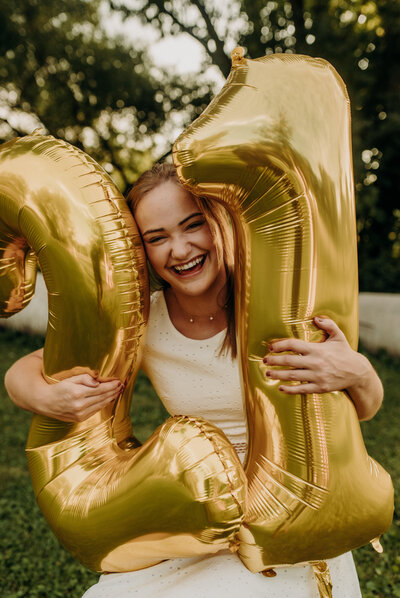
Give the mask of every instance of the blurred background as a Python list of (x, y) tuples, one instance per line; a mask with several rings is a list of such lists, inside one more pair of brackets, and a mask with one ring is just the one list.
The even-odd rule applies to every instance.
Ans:
[(29, 132), (38, 127), (83, 149), (105, 167), (122, 191), (146, 168), (166, 154), (179, 132), (201, 112), (222, 85), (230, 69), (230, 53), (236, 45), (245, 46), (247, 56), (254, 58), (273, 52), (299, 53), (325, 58), (333, 64), (346, 83), (351, 101), (353, 125), (353, 149), (359, 242), (360, 291), (400, 292), (400, 174), (399, 161), (400, 137), (400, 0), (298, 0), (294, 1), (232, 0), (163, 1), (119, 0), (0, 0), (0, 142)]
[[(400, 419), (398, 392), (400, 381), (400, 215), (400, 151), (400, 0), (294, 0), (290, 1), (228, 0), (63, 0), (0, 0), (0, 143), (40, 128), (83, 149), (105, 168), (122, 192), (153, 162), (165, 158), (178, 134), (204, 109), (223, 84), (230, 69), (230, 52), (239, 44), (252, 59), (271, 53), (298, 53), (325, 58), (332, 63), (346, 83), (350, 95), (353, 127), (353, 153), (359, 249), (361, 327), (367, 344), (379, 330), (383, 341), (370, 343), (372, 350), (384, 345), (393, 357), (382, 351), (371, 358), (384, 381), (386, 392), (384, 408), (363, 430), (369, 451), (392, 473), (397, 489), (400, 481), (400, 454), (396, 432)], [(36, 507), (23, 454), (30, 416), (14, 408), (3, 390), (1, 404), (3, 450), (1, 460), (0, 536), (2, 545), (0, 559), (1, 595), (8, 598), (78, 597), (97, 577), (83, 569), (60, 548)], [(368, 547), (355, 553), (364, 597), (400, 596), (400, 546), (399, 513), (384, 540), (385, 554), (378, 556)], [(143, 440), (166, 416), (146, 379), (141, 377), (136, 394), (136, 432)], [(0, 360), (4, 371), (16, 358), (43, 344), (43, 336), (28, 336), (8, 330), (1, 333)]]

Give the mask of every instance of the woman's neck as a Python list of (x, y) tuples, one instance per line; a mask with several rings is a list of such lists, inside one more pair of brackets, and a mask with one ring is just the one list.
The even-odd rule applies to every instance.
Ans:
[(213, 285), (213, 288), (209, 288), (205, 294), (192, 296), (178, 292), (170, 287), (165, 290), (164, 294), (170, 318), (172, 323), (178, 331), (189, 338), (198, 339), (205, 339), (213, 336), (227, 327), (227, 313), (226, 309), (227, 293), (226, 279), (218, 284)]

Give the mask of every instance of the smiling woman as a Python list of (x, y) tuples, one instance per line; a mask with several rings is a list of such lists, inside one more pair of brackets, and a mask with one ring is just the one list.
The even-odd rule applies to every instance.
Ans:
[(175, 328), (186, 337), (198, 340), (208, 338), (226, 329), (221, 351), (229, 350), (236, 357), (236, 342), (233, 292), (233, 244), (231, 228), (225, 209), (221, 206), (213, 204), (206, 198), (195, 198), (179, 184), (172, 164), (165, 163), (156, 165), (139, 178), (128, 195), (127, 199), (139, 227), (145, 247), (150, 271), (156, 275), (157, 287), (163, 289), (170, 319)]
[[(140, 177), (127, 197), (145, 245), (149, 266), (158, 278), (159, 286), (152, 296), (150, 315), (142, 366), (169, 412), (199, 414), (221, 427), (243, 461), (247, 447), (247, 436), (238, 363), (227, 345), (228, 351), (220, 351), (223, 339), (230, 341), (229, 326), (235, 338), (233, 294), (230, 282), (232, 275), (232, 242), (230, 224), (225, 210), (214, 201), (212, 208), (207, 199), (194, 197), (179, 184), (172, 165), (157, 165)], [(267, 579), (259, 574), (251, 574), (241, 566), (236, 556), (224, 551), (210, 558), (174, 559), (146, 570), (119, 575), (105, 576), (85, 594), (85, 598), (109, 598), (117, 594), (124, 598), (159, 596), (185, 598), (189, 595), (199, 598), (220, 598), (249, 596), (253, 598), (292, 596), (299, 598), (315, 598), (317, 591), (310, 565), (279, 569), (277, 577)], [(360, 592), (351, 553), (328, 560), (333, 581), (334, 595), (343, 598), (360, 598)]]
[[(190, 295), (197, 299), (205, 294), (209, 295), (210, 287), (215, 285), (222, 287), (227, 279), (223, 263), (218, 263), (216, 250), (210, 229), (202, 213), (197, 211), (195, 203), (191, 197), (182, 187), (178, 187), (175, 183), (167, 181), (146, 194), (145, 198), (138, 204), (135, 213), (137, 221), (142, 233), (148, 257), (157, 273), (161, 277), (168, 283), (174, 287), (175, 294)], [(162, 227), (157, 226), (158, 222), (163, 223)]]
[[(229, 220), (223, 207), (205, 198), (195, 198), (180, 185), (172, 165), (157, 165), (141, 176), (128, 195), (128, 202), (136, 218), (145, 246), (149, 267), (157, 288), (152, 295), (149, 322), (141, 364), (170, 414), (174, 415), (183, 413), (202, 417), (222, 429), (243, 463), (247, 448), (247, 433), (236, 347), (234, 307), (232, 234)], [(230, 550), (221, 550), (219, 554), (171, 559), (143, 570), (106, 575), (85, 594), (85, 598), (131, 598), (138, 595), (142, 598), (185, 598), (189, 595), (195, 598), (240, 598), (244, 595), (254, 598), (293, 596), (297, 598), (314, 598), (318, 593), (310, 564), (280, 568), (276, 577), (268, 579), (260, 573), (251, 573)], [(380, 382), (370, 364), (360, 355), (351, 349), (335, 324), (328, 320), (315, 323), (328, 333), (325, 343), (308, 343), (309, 350), (301, 356), (302, 375), (316, 384), (316, 392), (321, 392), (319, 372), (323, 369), (330, 386), (325, 391), (352, 386), (351, 396), (370, 418), (382, 399)], [(49, 388), (41, 376), (42, 353), (37, 352), (18, 361), (7, 373), (7, 386), (10, 396), (20, 406), (35, 411), (40, 407), (47, 416), (60, 418), (61, 405), (68, 405), (67, 421), (80, 421), (82, 414), (80, 410), (90, 397), (93, 410), (92, 384), (96, 384), (96, 399), (100, 410), (103, 400), (113, 401), (115, 390), (91, 380), (84, 383), (71, 378)], [(328, 560), (335, 598), (360, 598), (360, 591), (351, 552)], [(286, 349), (274, 346), (274, 356), (269, 355), (267, 361), (270, 366), (285, 366), (278, 372), (282, 379), (288, 374), (301, 381), (296, 364), (285, 364), (286, 354), (278, 355)], [(366, 383), (377, 400), (373, 410), (364, 400), (365, 393), (357, 392)], [(282, 387), (283, 392), (291, 393), (293, 386)], [(43, 395), (52, 398), (43, 406)], [(313, 359), (313, 353), (318, 353), (318, 360)]]

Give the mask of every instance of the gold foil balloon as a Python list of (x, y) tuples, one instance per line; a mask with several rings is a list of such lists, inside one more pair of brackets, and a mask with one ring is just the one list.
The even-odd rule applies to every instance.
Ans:
[[(355, 349), (358, 335), (356, 235), (351, 153), (349, 101), (344, 84), (333, 68), (324, 60), (285, 54), (265, 57), (255, 60), (244, 59), (240, 48), (233, 53), (232, 71), (223, 89), (204, 112), (177, 140), (172, 153), (180, 181), (194, 194), (208, 196), (223, 204), (229, 213), (236, 236), (236, 279), (237, 315), (250, 443), (245, 469), (249, 486), (249, 504), (240, 533), (239, 557), (251, 571), (262, 571), (274, 566), (327, 559), (373, 540), (389, 528), (393, 512), (393, 487), (389, 476), (366, 452), (354, 406), (345, 392), (288, 396), (278, 390), (279, 381), (266, 378), (262, 358), (268, 351), (268, 342), (274, 338), (294, 337), (309, 341), (322, 341), (322, 332), (313, 325), (312, 316), (324, 314), (336, 321)], [(324, 567), (316, 567), (322, 588)]]
[(223, 433), (203, 420), (182, 416), (171, 417), (142, 445), (132, 437), (129, 409), (134, 380), (140, 361), (141, 344), (148, 313), (148, 293), (144, 254), (138, 232), (124, 200), (106, 173), (88, 156), (68, 144), (50, 137), (34, 135), (5, 143), (0, 149), (0, 265), (0, 308), (2, 316), (8, 316), (22, 308), (33, 295), (36, 255), (49, 292), (49, 322), (44, 351), (44, 375), (50, 383), (84, 371), (103, 380), (118, 378), (126, 382), (126, 389), (116, 402), (82, 423), (68, 423), (37, 415), (33, 419), (27, 445), (27, 455), (37, 501), (50, 526), (63, 545), (83, 564), (98, 571), (118, 571), (135, 570), (174, 556), (187, 556), (216, 552), (234, 543), (242, 518), (246, 487), (246, 479), (235, 452)]

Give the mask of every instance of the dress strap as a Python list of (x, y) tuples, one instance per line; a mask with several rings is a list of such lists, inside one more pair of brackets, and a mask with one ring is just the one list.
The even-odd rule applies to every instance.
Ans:
[(312, 567), (317, 584), (320, 598), (332, 598), (332, 582), (328, 564), (324, 561), (313, 561), (309, 563)]

